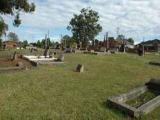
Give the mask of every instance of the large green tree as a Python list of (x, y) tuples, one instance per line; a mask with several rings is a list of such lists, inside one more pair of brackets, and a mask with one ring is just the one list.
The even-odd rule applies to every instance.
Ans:
[(19, 42), (17, 41), (19, 41), (18, 35), (16, 33), (12, 32), (11, 32), (7, 35), (8, 39), (8, 40), (15, 41)]
[[(29, 3), (28, 0), (0, 0), (0, 15), (10, 15), (15, 17), (14, 22), (13, 20), (13, 25), (17, 27), (21, 24), (20, 15), (19, 17), (20, 12), (30, 13), (34, 11), (35, 11), (35, 7), (34, 3)], [(0, 22), (0, 36), (2, 36), (5, 32), (7, 29), (6, 30), (7, 26), (7, 25), (3, 20), (2, 16), (0, 16), (1, 17)]]
[(6, 34), (7, 29), (8, 31), (8, 26), (4, 21), (2, 17), (0, 17), (0, 37), (5, 34)]
[(132, 38), (128, 38), (127, 40), (129, 43), (134, 44), (134, 39)]
[(28, 46), (28, 42), (29, 41), (25, 40), (22, 42), (22, 47), (25, 48)]
[(73, 35), (73, 38), (78, 42), (82, 42), (82, 46), (85, 47), (87, 46), (89, 41), (93, 41), (98, 34), (98, 33), (102, 31), (102, 27), (101, 26), (98, 22), (99, 21), (99, 17), (98, 12), (95, 11), (89, 8), (85, 9), (84, 7), (80, 12), (80, 14), (76, 15), (76, 13), (72, 19), (71, 18), (70, 24), (67, 28), (67, 29), (72, 31)]

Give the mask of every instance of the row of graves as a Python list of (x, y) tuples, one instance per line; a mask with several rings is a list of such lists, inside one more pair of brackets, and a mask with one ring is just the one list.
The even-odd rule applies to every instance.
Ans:
[(102, 55), (106, 55), (120, 53), (130, 52), (131, 53), (138, 53), (141, 57), (144, 53), (143, 48), (143, 46), (136, 46), (136, 47), (131, 43), (126, 40), (117, 40), (113, 38), (114, 39), (108, 39), (107, 41), (107, 39), (103, 41), (98, 41), (98, 40), (88, 44), (88, 45), (84, 47), (81, 42), (77, 44), (73, 47), (69, 46), (64, 49), (64, 52), (67, 53), (83, 53), (87, 54)]
[[(46, 40), (46, 42), (45, 48), (43, 54), (44, 55), (24, 55), (23, 58), (37, 65), (42, 64), (60, 64), (64, 62), (64, 54), (63, 53), (59, 54), (59, 57), (57, 58), (53, 56), (57, 53), (55, 53), (50, 51), (49, 46), (47, 42)], [(36, 51), (33, 49), (31, 49), (31, 52)], [(37, 49), (36, 50), (37, 52)]]

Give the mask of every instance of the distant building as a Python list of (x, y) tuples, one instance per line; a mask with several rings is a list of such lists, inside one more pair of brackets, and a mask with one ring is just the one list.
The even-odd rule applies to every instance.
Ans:
[[(122, 45), (125, 45), (126, 48), (130, 48), (130, 49), (133, 49), (134, 47), (133, 43), (128, 42), (127, 39), (124, 39), (124, 40), (118, 40), (111, 37), (109, 38), (108, 38), (108, 41), (107, 40), (103, 41), (104, 46), (107, 46), (107, 44), (108, 44), (108, 46), (110, 49), (118, 48), (119, 49)], [(107, 43), (108, 42), (108, 43)]]
[(3, 44), (3, 48), (6, 49), (16, 49), (17, 48), (19, 43), (17, 41), (13, 41), (9, 40), (8, 41), (4, 41)]
[(156, 39), (155, 40), (151, 40), (140, 43), (140, 44), (144, 46), (145, 51), (150, 52), (159, 52), (160, 50), (160, 40)]

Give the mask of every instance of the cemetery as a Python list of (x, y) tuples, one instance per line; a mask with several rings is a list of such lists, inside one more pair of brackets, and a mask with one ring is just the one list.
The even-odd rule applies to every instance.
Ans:
[(132, 0), (79, 0), (73, 1), (67, 0), (63, 1), (49, 0), (0, 0), (0, 120), (159, 120), (160, 118), (160, 38), (159, 29), (160, 19), (158, 6), (160, 2), (149, 0), (144, 1)]

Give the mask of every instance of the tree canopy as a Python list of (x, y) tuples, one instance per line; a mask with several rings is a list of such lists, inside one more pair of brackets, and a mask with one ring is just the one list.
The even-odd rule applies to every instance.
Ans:
[(25, 40), (22, 42), (22, 47), (25, 48), (28, 46), (28, 42), (29, 41)]
[(134, 44), (134, 42), (133, 38), (129, 38), (126, 40), (132, 44)]
[(8, 26), (1, 17), (0, 22), (0, 36), (3, 36), (1, 35), (6, 34), (7, 29), (8, 31)]
[[(34, 11), (35, 11), (35, 7), (34, 3), (29, 3), (28, 0), (0, 0), (0, 14), (3, 15), (10, 15), (15, 17), (14, 22), (13, 20), (13, 25), (17, 27), (21, 24), (20, 15), (19, 17), (20, 12), (30, 13)], [(2, 36), (5, 32), (7, 29), (7, 24), (4, 22), (2, 17), (1, 16), (0, 23), (0, 36)]]
[(102, 27), (101, 26), (98, 22), (99, 21), (99, 17), (98, 12), (95, 11), (89, 8), (85, 9), (84, 7), (80, 12), (80, 14), (76, 15), (76, 13), (72, 19), (71, 18), (70, 24), (67, 28), (67, 29), (72, 31), (73, 35), (73, 39), (75, 39), (77, 43), (78, 42), (82, 42), (82, 46), (85, 47), (86, 47), (89, 41), (93, 41), (98, 33), (102, 31)]
[(19, 41), (18, 35), (15, 33), (11, 32), (7, 35), (8, 39), (8, 40), (15, 41), (19, 42), (17, 41)]

